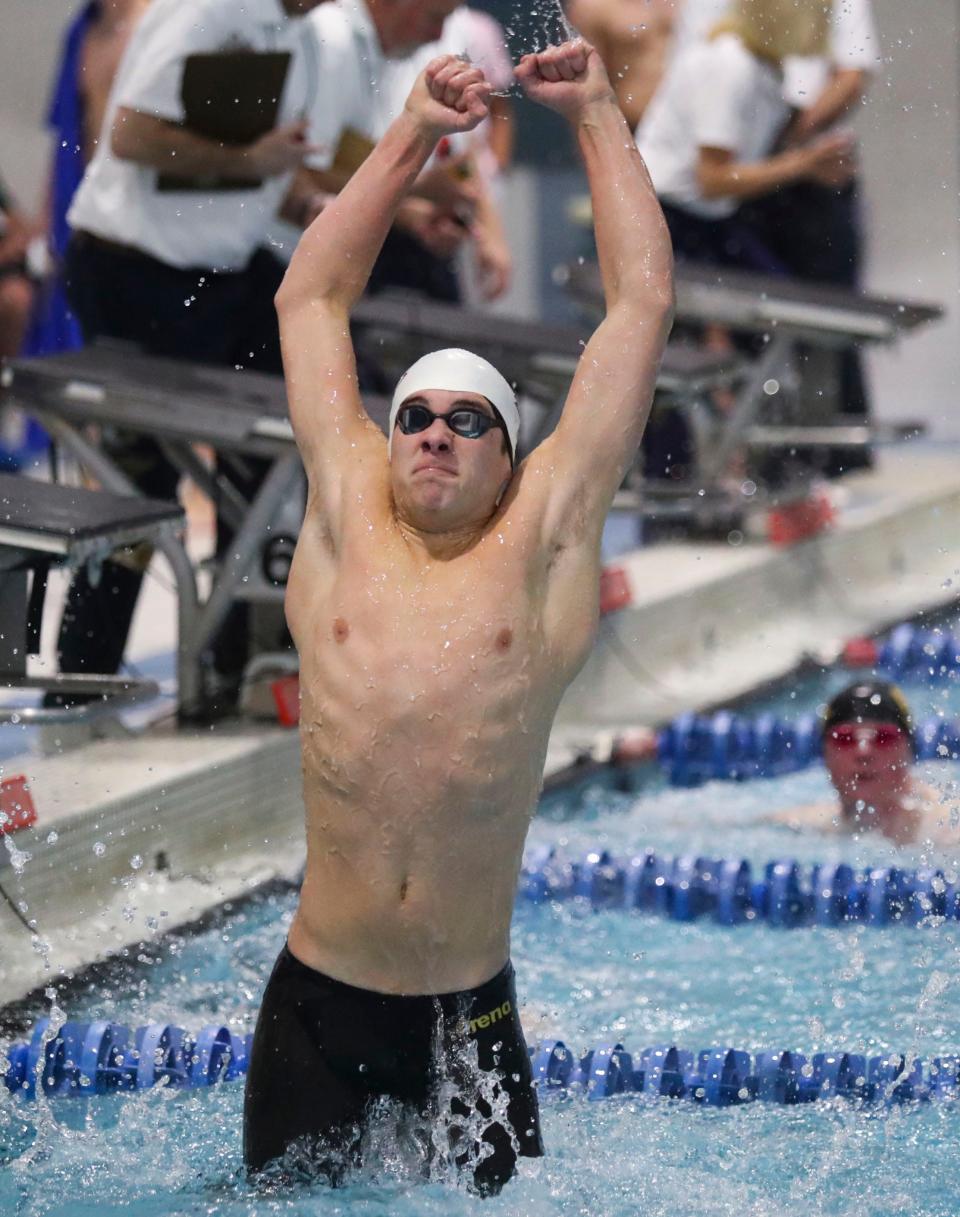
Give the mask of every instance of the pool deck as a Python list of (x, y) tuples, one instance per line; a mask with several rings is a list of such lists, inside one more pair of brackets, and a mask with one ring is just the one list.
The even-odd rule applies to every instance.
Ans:
[(558, 746), (578, 741), (596, 732), (661, 723), (684, 711), (717, 705), (788, 673), (809, 657), (831, 663), (847, 640), (956, 601), (960, 584), (960, 549), (956, 542), (960, 520), (960, 462), (955, 451), (910, 446), (881, 452), (875, 470), (850, 475), (831, 488), (838, 498), (835, 526), (813, 539), (785, 548), (762, 543), (670, 543), (630, 553), (617, 561), (627, 576), (633, 603), (603, 618), (597, 644), (562, 705), (553, 735)]
[[(36, 931), (27, 930), (8, 903), (0, 898), (0, 1008), (110, 955), (125, 952), (275, 878), (295, 880), (303, 864), (303, 816), (297, 734), (275, 727), (245, 724), (208, 730), (156, 727), (131, 736), (95, 740), (53, 757), (26, 752), (5, 759), (3, 776), (26, 776), (37, 812), (37, 826), (3, 838), (0, 854), (0, 886)], [(810, 654), (831, 659), (847, 639), (955, 600), (960, 554), (954, 542), (960, 523), (960, 463), (953, 452), (905, 448), (882, 453), (876, 470), (847, 477), (837, 491), (845, 499), (831, 531), (787, 549), (760, 543), (665, 544), (627, 554), (618, 561), (629, 581), (633, 603), (603, 618), (596, 647), (560, 709), (547, 762), (548, 776), (565, 768), (581, 751), (627, 727), (660, 723), (685, 710), (709, 707), (788, 673)]]

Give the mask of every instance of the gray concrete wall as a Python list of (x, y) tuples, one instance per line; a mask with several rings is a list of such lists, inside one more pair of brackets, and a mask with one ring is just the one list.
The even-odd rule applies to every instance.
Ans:
[[(950, 309), (947, 321), (893, 350), (878, 353), (870, 359), (871, 381), (879, 415), (891, 418), (914, 416), (926, 419), (937, 434), (960, 437), (960, 414), (954, 406), (960, 394), (960, 81), (960, 12), (956, 0), (874, 0), (886, 59), (866, 105), (854, 121), (861, 140), (868, 225), (868, 287), (887, 293), (941, 301)], [(25, 205), (34, 206), (41, 197), (49, 144), (41, 129), (60, 31), (80, 0), (0, 0), (0, 172)], [(542, 250), (532, 248), (527, 218), (512, 222), (520, 281), (512, 294), (513, 306), (533, 311), (537, 296), (533, 282), (549, 293), (549, 266), (559, 241), (555, 226), (564, 222), (556, 195), (557, 181), (552, 179), (538, 191), (548, 196), (554, 229), (541, 231)], [(533, 193), (530, 182), (516, 182), (509, 197), (527, 205)]]

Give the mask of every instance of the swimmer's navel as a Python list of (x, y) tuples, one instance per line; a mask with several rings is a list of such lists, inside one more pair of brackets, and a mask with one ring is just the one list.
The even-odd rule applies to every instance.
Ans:
[(349, 625), (343, 618), (337, 617), (333, 623), (333, 636), (335, 641), (339, 643), (345, 642), (349, 635)]
[(401, 881), (399, 893), (401, 903), (405, 901), (408, 893), (409, 883), (408, 879), (405, 878)]
[(513, 639), (513, 630), (509, 627), (504, 627), (497, 633), (495, 644), (498, 651), (505, 652), (510, 649)]

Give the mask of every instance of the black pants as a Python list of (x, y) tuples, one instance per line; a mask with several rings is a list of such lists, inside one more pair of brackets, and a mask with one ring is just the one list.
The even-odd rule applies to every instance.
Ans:
[(474, 1187), (483, 1194), (497, 1193), (514, 1172), (517, 1156), (535, 1157), (543, 1155), (537, 1100), (517, 1009), (513, 972), (509, 963), (497, 976), (475, 989), (432, 996), (397, 996), (368, 991), (332, 979), (300, 963), (285, 946), (274, 966), (259, 1012), (247, 1082), (244, 1119), (244, 1159), (253, 1172), (282, 1157), (282, 1170), (339, 1184), (389, 1137), (395, 1146), (399, 1137), (424, 1170), (444, 1157), (456, 1170), (470, 1173)]
[[(203, 268), (179, 270), (144, 254), (117, 247), (77, 233), (67, 250), (66, 279), (69, 297), (86, 341), (107, 337), (134, 343), (150, 354), (203, 363), (249, 367), (272, 372), (281, 371), (278, 328), (272, 300), (284, 273), (281, 264), (264, 250), (256, 254), (243, 272), (220, 274)], [(72, 581), (61, 625), (58, 649), (62, 672), (116, 673), (121, 663), (142, 579), (142, 572), (115, 562), (106, 562), (95, 586), (83, 567)], [(121, 431), (104, 437), (103, 448), (141, 493), (166, 500), (175, 497), (180, 474), (152, 439)], [(247, 606), (235, 604), (212, 648), (213, 665), (228, 678), (238, 679), (247, 657)], [(249, 461), (244, 476), (223, 466), (222, 470), (246, 496), (255, 489), (266, 472), (265, 462)], [(218, 519), (217, 554), (228, 548), (233, 533)]]
[(393, 227), (389, 232), (371, 273), (367, 291), (372, 295), (392, 289), (413, 292), (434, 301), (457, 304), (461, 302), (462, 295), (454, 261), (442, 259), (433, 254), (413, 236)]
[[(795, 184), (744, 205), (740, 213), (766, 244), (787, 267), (792, 277), (810, 282), (824, 283), (854, 289), (859, 288), (862, 250), (859, 196), (856, 181), (841, 189), (828, 188), (811, 182)], [(841, 403), (839, 411), (851, 421), (866, 421), (870, 412), (860, 352), (854, 347), (847, 347), (837, 353)], [(869, 450), (838, 448), (830, 450), (824, 472), (831, 476), (872, 464)]]
[(741, 219), (739, 213), (729, 217), (717, 218), (705, 218), (661, 200), (661, 205), (670, 233), (674, 253), (678, 261), (691, 261), (723, 266), (772, 275), (784, 275), (788, 273), (786, 265), (766, 241), (763, 233)]

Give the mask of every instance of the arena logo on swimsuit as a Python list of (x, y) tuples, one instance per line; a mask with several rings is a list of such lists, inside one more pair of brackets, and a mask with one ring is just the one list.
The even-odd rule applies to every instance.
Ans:
[(478, 1029), (485, 1029), (491, 1026), (501, 1019), (507, 1017), (512, 1011), (512, 1002), (508, 999), (499, 1006), (488, 1012), (475, 1018), (470, 1021), (470, 1033), (474, 1034)]

